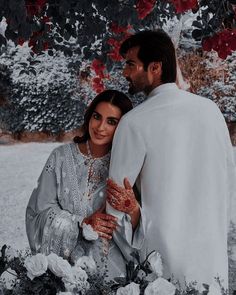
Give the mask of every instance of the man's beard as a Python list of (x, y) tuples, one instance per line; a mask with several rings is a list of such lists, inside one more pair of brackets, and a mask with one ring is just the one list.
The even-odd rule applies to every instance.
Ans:
[(141, 91), (142, 90), (137, 89), (134, 85), (131, 79), (127, 78), (126, 80), (129, 82), (129, 86), (128, 93), (132, 95), (133, 95)]
[(126, 79), (129, 83), (129, 87), (128, 92), (131, 96), (132, 95), (136, 94), (140, 92), (145, 92), (143, 93), (148, 94), (152, 89), (150, 85), (147, 84), (149, 83), (144, 83), (143, 81), (139, 81), (139, 83), (134, 84), (132, 80), (130, 78), (126, 78)]
[(133, 87), (133, 85), (129, 87), (128, 92), (130, 95), (133, 95), (137, 93), (136, 89)]

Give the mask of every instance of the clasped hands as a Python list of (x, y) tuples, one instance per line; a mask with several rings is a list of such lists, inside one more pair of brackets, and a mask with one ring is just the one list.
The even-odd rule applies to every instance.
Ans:
[[(139, 211), (139, 204), (136, 198), (132, 188), (127, 178), (124, 178), (124, 187), (120, 186), (112, 180), (108, 178), (107, 185), (107, 200), (110, 205), (116, 210), (121, 211), (130, 215), (132, 220), (133, 215)], [(112, 235), (117, 226), (117, 218), (109, 214), (105, 214), (105, 204), (101, 208), (88, 217), (84, 218), (83, 223), (90, 224), (94, 231), (96, 231), (100, 237), (107, 239), (112, 239)]]

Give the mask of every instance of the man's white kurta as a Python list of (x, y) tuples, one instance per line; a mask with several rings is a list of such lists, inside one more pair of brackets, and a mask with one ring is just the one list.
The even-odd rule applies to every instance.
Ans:
[(128, 177), (132, 184), (136, 183), (141, 192), (142, 212), (146, 219), (146, 232), (145, 251), (158, 250), (162, 256), (164, 265), (164, 276), (168, 278), (172, 276), (177, 280), (189, 282), (195, 280), (199, 282), (211, 283), (217, 275), (224, 280), (223, 286), (227, 287), (228, 281), (227, 236), (228, 201), (231, 195), (229, 180), (234, 170), (233, 153), (228, 131), (223, 116), (217, 107), (212, 101), (178, 89), (175, 83), (168, 83), (160, 86), (153, 90), (145, 102), (141, 104), (123, 117), (117, 129), (113, 143), (110, 171), (110, 177), (122, 186), (124, 177)]

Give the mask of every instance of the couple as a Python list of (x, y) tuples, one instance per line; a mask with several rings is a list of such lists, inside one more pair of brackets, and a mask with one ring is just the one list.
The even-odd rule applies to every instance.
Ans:
[[(96, 244), (99, 240), (107, 252), (108, 262), (116, 266), (118, 271), (123, 270), (124, 257), (129, 258), (130, 249), (137, 248), (144, 254), (154, 250), (160, 251), (164, 266), (164, 277), (168, 278), (172, 277), (182, 283), (196, 281), (211, 284), (218, 275), (226, 289), (228, 285), (227, 231), (229, 215), (229, 200), (235, 192), (233, 185), (235, 173), (235, 167), (232, 148), (227, 128), (223, 116), (215, 104), (211, 101), (179, 89), (176, 84), (176, 59), (174, 46), (168, 35), (161, 30), (140, 32), (126, 39), (119, 50), (126, 61), (123, 73), (130, 84), (129, 89), (130, 94), (143, 91), (148, 97), (145, 101), (120, 119), (125, 112), (112, 102), (98, 104), (87, 118), (87, 134), (85, 127), (84, 141), (60, 147), (52, 153), (39, 180), (39, 187), (33, 193), (27, 209), (27, 232), (32, 250), (46, 252), (54, 251), (63, 256), (78, 257), (83, 251), (81, 233), (89, 224), (102, 239), (85, 243)], [(105, 181), (108, 174), (109, 152), (113, 135), (115, 130), (110, 162), (106, 212), (97, 210), (104, 201)], [(98, 130), (98, 124), (111, 131), (107, 141)], [(137, 202), (131, 188), (134, 184), (141, 196), (141, 207)]]

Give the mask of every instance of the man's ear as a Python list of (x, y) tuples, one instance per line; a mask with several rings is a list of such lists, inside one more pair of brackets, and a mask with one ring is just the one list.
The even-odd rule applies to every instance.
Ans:
[(162, 66), (161, 62), (151, 62), (149, 65), (149, 67), (150, 71), (154, 74), (158, 74), (161, 73), (162, 67)]

